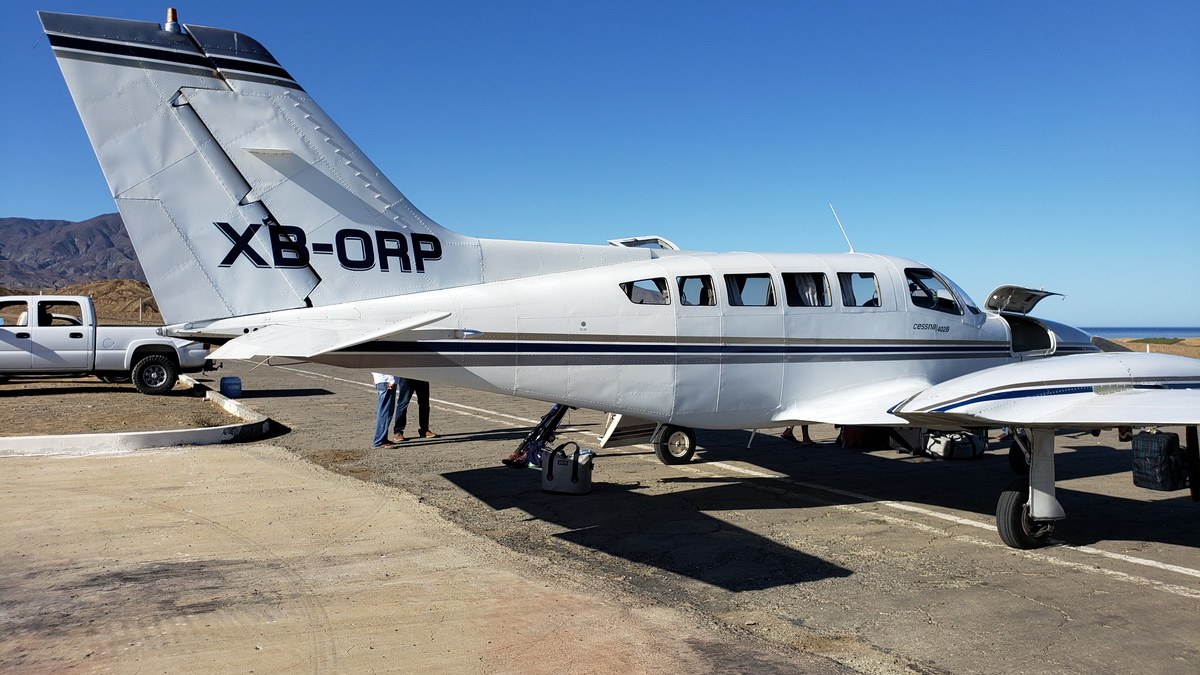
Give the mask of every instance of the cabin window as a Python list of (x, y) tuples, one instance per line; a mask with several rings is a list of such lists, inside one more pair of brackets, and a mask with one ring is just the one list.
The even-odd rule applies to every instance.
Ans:
[(653, 278), (621, 283), (620, 287), (630, 301), (636, 304), (655, 305), (669, 305), (670, 299), (666, 278)]
[(712, 279), (709, 275), (699, 276), (677, 277), (680, 294), (680, 304), (688, 306), (710, 306), (716, 304)]
[(725, 275), (730, 304), (734, 306), (772, 306), (776, 304), (772, 281), (769, 274), (742, 274), (738, 275)]
[(0, 315), (1, 325), (13, 327), (27, 327), (28, 309), (27, 301), (22, 300), (20, 301), (14, 301), (0, 302)]
[(963, 313), (952, 291), (931, 269), (909, 269), (905, 271), (910, 299), (914, 306), (952, 314), (959, 315)]
[(832, 306), (831, 297), (827, 277), (822, 273), (783, 273), (782, 278), (785, 289), (787, 305), (794, 307), (823, 307)]
[(843, 300), (843, 305), (849, 307), (880, 307), (880, 297), (878, 285), (875, 275), (869, 272), (857, 273), (838, 272), (838, 278)]

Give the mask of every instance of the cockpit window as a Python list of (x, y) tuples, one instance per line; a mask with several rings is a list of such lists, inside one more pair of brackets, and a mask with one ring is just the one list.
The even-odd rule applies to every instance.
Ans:
[(908, 284), (908, 290), (911, 302), (914, 306), (952, 314), (961, 315), (963, 312), (953, 292), (931, 269), (907, 269), (905, 272)]
[(838, 272), (838, 278), (844, 306), (851, 307), (879, 307), (881, 303), (878, 284), (874, 274), (869, 272), (857, 273)]
[(827, 307), (832, 305), (831, 296), (827, 276), (823, 273), (783, 273), (782, 277), (788, 306), (797, 307)]
[(687, 306), (710, 306), (716, 304), (712, 278), (706, 275), (700, 276), (677, 277), (680, 294), (680, 304)]
[(769, 274), (737, 274), (733, 275), (725, 275), (730, 305), (737, 306), (772, 306), (776, 304), (772, 281)]
[(620, 286), (622, 290), (634, 304), (664, 305), (671, 304), (666, 278), (653, 278), (621, 283)]

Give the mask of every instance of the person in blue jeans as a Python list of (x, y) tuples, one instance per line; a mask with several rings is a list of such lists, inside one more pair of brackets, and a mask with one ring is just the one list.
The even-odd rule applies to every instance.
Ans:
[(430, 408), (429, 397), (429, 382), (406, 378), (396, 378), (399, 390), (399, 401), (394, 432), (394, 436), (397, 441), (406, 440), (404, 435), (407, 419), (407, 407), (414, 393), (419, 398), (418, 411), (418, 438), (433, 438), (437, 436), (429, 427)]
[(373, 448), (388, 449), (398, 447), (388, 440), (387, 435), (389, 426), (395, 413), (396, 403), (396, 391), (399, 379), (389, 374), (374, 372), (372, 374), (378, 398), (377, 405), (376, 427), (373, 444)]

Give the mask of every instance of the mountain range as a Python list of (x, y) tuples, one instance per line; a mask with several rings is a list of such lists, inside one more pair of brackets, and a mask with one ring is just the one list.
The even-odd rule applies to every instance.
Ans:
[(119, 279), (128, 279), (146, 282), (145, 277), (119, 214), (110, 213), (79, 222), (20, 218), (0, 218), (0, 287), (11, 289), (56, 289), (91, 281)]

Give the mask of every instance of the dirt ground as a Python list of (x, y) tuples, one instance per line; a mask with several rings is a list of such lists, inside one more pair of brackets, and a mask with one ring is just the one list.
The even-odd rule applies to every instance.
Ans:
[(235, 423), (239, 420), (205, 399), (203, 390), (195, 390), (181, 383), (165, 395), (153, 396), (140, 394), (131, 384), (106, 384), (93, 377), (51, 378), (16, 378), (0, 384), (0, 436), (30, 436), (153, 431), (220, 426)]
[[(1168, 354), (1200, 359), (1200, 338), (1185, 338), (1179, 343), (1172, 345), (1149, 344), (1149, 352)], [(1130, 339), (1118, 339), (1117, 342), (1134, 351), (1143, 352), (1147, 350), (1147, 344)]]

